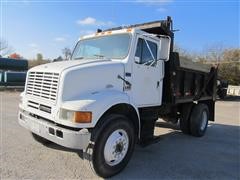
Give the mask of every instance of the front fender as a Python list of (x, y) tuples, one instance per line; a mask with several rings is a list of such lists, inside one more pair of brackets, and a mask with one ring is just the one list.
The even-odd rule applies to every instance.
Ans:
[(92, 112), (92, 122), (88, 124), (81, 124), (82, 129), (83, 128), (89, 128), (94, 127), (102, 115), (109, 109), (113, 106), (117, 104), (125, 103), (126, 104), (131, 104), (135, 109), (138, 115), (138, 113), (137, 108), (133, 105), (130, 103), (130, 99), (128, 95), (126, 93), (115, 90), (105, 90), (103, 91), (97, 92), (92, 94), (86, 95), (78, 100), (70, 101), (66, 101), (62, 104), (62, 108), (74, 111), (88, 111)]

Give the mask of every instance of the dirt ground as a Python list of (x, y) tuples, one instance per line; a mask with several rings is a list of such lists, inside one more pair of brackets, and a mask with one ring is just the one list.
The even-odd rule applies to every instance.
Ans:
[[(135, 151), (131, 160), (127, 167), (118, 175), (112, 178), (113, 179), (186, 179), (240, 179), (240, 99), (230, 98), (225, 101), (218, 101), (216, 104), (216, 122), (210, 123), (206, 134), (203, 138), (192, 137), (182, 134), (176, 126), (165, 124), (160, 121), (157, 123), (155, 133), (160, 136), (160, 142), (143, 148), (136, 146)], [(0, 150), (1, 154), (0, 165), (0, 179), (95, 179), (99, 177), (84, 167), (83, 160), (79, 157), (78, 152), (70, 150), (54, 144), (52, 144), (47, 147), (35, 142), (28, 131), (20, 126), (17, 121), (17, 116), (19, 97), (19, 92), (0, 92), (0, 119), (1, 123), (0, 132), (1, 143)]]

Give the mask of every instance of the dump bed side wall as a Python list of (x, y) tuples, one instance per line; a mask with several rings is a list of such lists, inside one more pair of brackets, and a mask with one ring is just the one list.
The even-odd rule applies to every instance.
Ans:
[(210, 72), (205, 71), (201, 71), (190, 68), (181, 67), (178, 53), (172, 52), (170, 56), (170, 60), (165, 64), (165, 76), (163, 84), (163, 104), (175, 104), (186, 103), (195, 101), (212, 100), (214, 101), (216, 96), (216, 77), (217, 75), (215, 69), (208, 70)]

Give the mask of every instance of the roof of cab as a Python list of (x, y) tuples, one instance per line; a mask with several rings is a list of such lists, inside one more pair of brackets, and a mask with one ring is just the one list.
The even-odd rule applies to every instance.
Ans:
[(86, 35), (79, 38), (79, 40), (84, 39), (92, 38), (100, 36), (105, 36), (115, 34), (130, 33), (134, 33), (135, 29), (133, 28), (126, 28), (122, 29), (116, 30), (111, 30), (107, 31), (97, 32), (93, 34)]

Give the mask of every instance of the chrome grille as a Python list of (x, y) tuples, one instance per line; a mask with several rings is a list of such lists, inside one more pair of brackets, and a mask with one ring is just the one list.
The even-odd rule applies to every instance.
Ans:
[(29, 95), (37, 96), (39, 97), (53, 101), (56, 101), (57, 97), (58, 84), (59, 78), (59, 73), (41, 72), (29, 72), (27, 84), (26, 93)]

